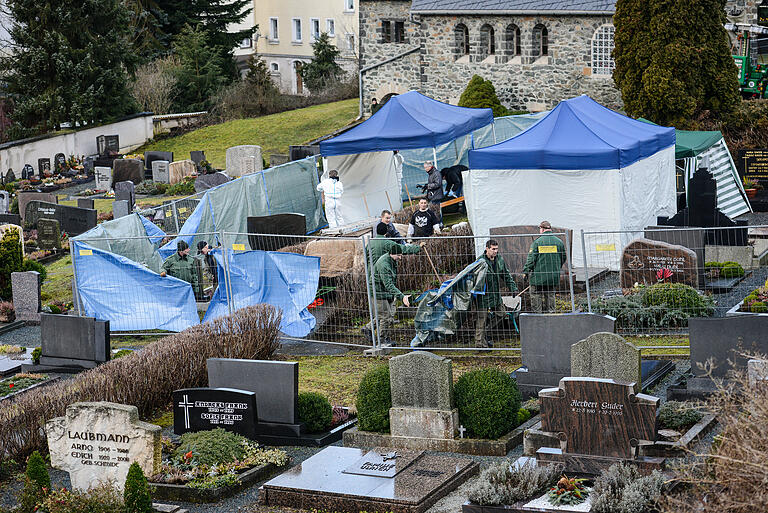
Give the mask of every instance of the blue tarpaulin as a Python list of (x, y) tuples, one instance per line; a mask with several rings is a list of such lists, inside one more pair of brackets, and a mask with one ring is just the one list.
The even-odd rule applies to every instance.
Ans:
[[(234, 309), (262, 303), (268, 303), (281, 309), (282, 313), (281, 331), (290, 337), (305, 337), (315, 326), (316, 321), (306, 307), (313, 302), (316, 296), (320, 272), (320, 258), (285, 252), (250, 251), (240, 252), (228, 250), (229, 288), (231, 290)], [(220, 285), (214, 294), (203, 322), (230, 314), (223, 270), (224, 263), (223, 254), (216, 250), (214, 254), (218, 264)]]
[(401, 95), (394, 96), (367, 120), (354, 128), (338, 136), (320, 143), (320, 150), (323, 157), (381, 151), (402, 150), (420, 148), (434, 148), (457, 139), (493, 122), (493, 114), (490, 108), (480, 109), (459, 107), (440, 102), (414, 91), (410, 91)]
[(675, 144), (675, 128), (655, 126), (632, 119), (602, 106), (587, 96), (581, 96), (560, 102), (547, 116), (527, 130), (508, 140), (490, 147), (469, 151), (469, 168), (474, 169), (535, 169), (574, 170), (621, 169), (650, 156), (663, 149)]

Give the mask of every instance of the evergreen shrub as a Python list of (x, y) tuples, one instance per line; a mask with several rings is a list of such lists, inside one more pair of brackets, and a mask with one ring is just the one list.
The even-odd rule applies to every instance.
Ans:
[(199, 464), (211, 466), (243, 459), (246, 454), (246, 437), (227, 431), (222, 428), (217, 428), (212, 430), (187, 433), (181, 436), (181, 442), (179, 446), (174, 452), (173, 457), (178, 460), (185, 460), (184, 455), (192, 451), (192, 460)]
[(300, 421), (304, 423), (309, 433), (317, 433), (327, 431), (331, 424), (333, 416), (333, 409), (329, 401), (324, 395), (314, 392), (306, 392), (298, 394), (298, 414)]
[(461, 424), (467, 428), (471, 436), (480, 438), (495, 439), (508, 432), (516, 426), (521, 402), (521, 397), (515, 380), (505, 373), (497, 369), (488, 368), (471, 371), (461, 376), (454, 387), (454, 394)]
[(149, 486), (146, 478), (141, 468), (135, 461), (130, 467), (126, 478), (124, 490), (124, 503), (126, 513), (153, 513), (152, 503)]
[(389, 410), (392, 405), (391, 398), (390, 375), (388, 365), (384, 364), (372, 368), (363, 376), (358, 391), (356, 405), (358, 417), (358, 428), (362, 431), (389, 432)]

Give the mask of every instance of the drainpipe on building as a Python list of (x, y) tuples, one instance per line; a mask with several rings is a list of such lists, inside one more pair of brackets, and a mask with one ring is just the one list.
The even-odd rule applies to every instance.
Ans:
[(363, 83), (362, 79), (364, 73), (371, 70), (393, 61), (420, 50), (420, 46), (417, 46), (385, 60), (364, 68), (360, 70), (359, 75), (359, 118), (363, 118)]

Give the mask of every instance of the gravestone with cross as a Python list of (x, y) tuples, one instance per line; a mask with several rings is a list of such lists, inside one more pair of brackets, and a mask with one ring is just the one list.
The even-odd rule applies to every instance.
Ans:
[(94, 166), (95, 182), (95, 189), (100, 190), (109, 191), (112, 186), (112, 177), (113, 175), (112, 168), (103, 166)]
[(54, 169), (57, 174), (64, 173), (68, 169), (66, 155), (63, 153), (57, 153), (54, 157)]
[(240, 434), (254, 440), (256, 433), (257, 415), (256, 394), (249, 391), (225, 388), (192, 388), (173, 391), (174, 433), (180, 435), (185, 433), (220, 428)]
[(33, 166), (29, 164), (25, 164), (22, 169), (22, 178), (23, 180), (27, 180), (31, 179), (34, 175), (34, 170)]
[(38, 172), (41, 177), (45, 175), (51, 175), (51, 158), (39, 158), (38, 161)]
[(559, 388), (544, 389), (539, 394), (541, 405), (542, 429), (556, 434), (561, 441), (561, 449), (541, 447), (536, 454), (539, 461), (564, 463), (566, 472), (595, 474), (617, 462), (633, 463), (645, 471), (663, 468), (663, 458), (637, 457), (637, 448), (640, 441), (654, 442), (656, 438), (656, 410), (660, 399), (649, 395), (634, 393), (634, 384), (599, 378), (580, 378), (566, 377), (561, 380)]

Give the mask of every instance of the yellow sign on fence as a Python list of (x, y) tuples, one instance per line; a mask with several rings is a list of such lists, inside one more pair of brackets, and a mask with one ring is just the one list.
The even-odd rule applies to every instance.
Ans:
[(596, 244), (595, 247), (596, 251), (600, 252), (601, 251), (615, 251), (615, 244)]
[(553, 245), (548, 245), (550, 246), (540, 246), (538, 247), (539, 253), (557, 253), (557, 246)]
[(181, 214), (187, 212), (187, 207), (182, 207), (178, 208), (178, 213)]
[(245, 245), (243, 244), (233, 244), (232, 247), (233, 250), (245, 250)]
[(81, 249), (80, 251), (79, 249), (79, 255), (82, 256), (92, 256), (92, 250), (85, 250)]

